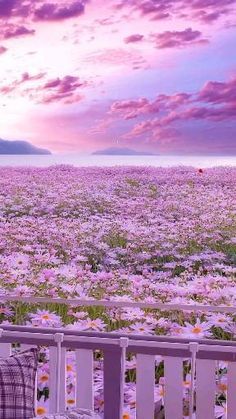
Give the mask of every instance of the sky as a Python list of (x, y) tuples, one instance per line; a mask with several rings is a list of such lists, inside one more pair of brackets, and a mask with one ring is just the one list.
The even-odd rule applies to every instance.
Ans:
[(47, 148), (56, 153), (91, 152), (109, 147), (128, 147), (136, 150), (167, 154), (193, 154), (236, 155), (236, 0), (0, 0), (0, 138), (8, 140), (26, 140), (37, 146)]

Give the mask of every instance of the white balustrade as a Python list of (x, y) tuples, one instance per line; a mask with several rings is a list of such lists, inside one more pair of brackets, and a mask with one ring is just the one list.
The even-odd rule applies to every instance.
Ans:
[(155, 356), (142, 354), (137, 354), (137, 366), (136, 389), (136, 401), (137, 415), (137, 419), (141, 419), (152, 418), (154, 417), (154, 398), (155, 376)]
[(236, 386), (236, 362), (230, 362), (228, 363), (227, 372), (227, 419), (235, 419), (236, 413), (236, 390), (235, 392)]
[(181, 340), (170, 341), (159, 340), (158, 336), (148, 340), (141, 336), (127, 338), (99, 333), (94, 336), (83, 336), (72, 334), (68, 335), (68, 331), (57, 333), (36, 332), (35, 329), (19, 330), (15, 326), (14, 330), (0, 330), (0, 357), (8, 357), (11, 353), (11, 347), (13, 343), (20, 343), (20, 349), (25, 349), (42, 345), (49, 347), (49, 410), (54, 413), (66, 409), (67, 356), (75, 355), (76, 406), (89, 409), (94, 409), (94, 349), (100, 349), (104, 355), (104, 419), (122, 419), (124, 368), (126, 350), (136, 354), (137, 359), (136, 374), (136, 419), (154, 419), (155, 411), (155, 355), (163, 355), (164, 367), (164, 411), (165, 419), (183, 419), (183, 360), (190, 359), (192, 370), (189, 401), (193, 408), (190, 417), (200, 419), (215, 419), (215, 407), (216, 385), (218, 377), (216, 373), (219, 360), (227, 360), (227, 389), (226, 393), (227, 411), (227, 419), (235, 419), (236, 405), (235, 391), (236, 385), (236, 344), (232, 342), (208, 341), (192, 343)]
[(165, 419), (173, 419), (171, 418), (179, 419), (183, 419), (183, 359), (178, 357), (171, 357), (169, 356), (164, 358), (164, 366), (165, 388)]
[(77, 407), (81, 407), (93, 410), (94, 406), (94, 390), (93, 392), (94, 387), (93, 382), (93, 350), (79, 349), (75, 351), (76, 355), (76, 403)]
[(198, 419), (213, 419), (214, 417), (215, 400), (216, 390), (216, 362), (213, 360), (197, 359), (196, 364), (196, 406)]

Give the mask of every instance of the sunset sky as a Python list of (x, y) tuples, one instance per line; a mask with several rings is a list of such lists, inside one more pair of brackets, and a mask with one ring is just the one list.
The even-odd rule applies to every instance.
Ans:
[(0, 0), (0, 138), (11, 140), (27, 140), (37, 146), (48, 148), (53, 152), (89, 152), (108, 147), (127, 147), (139, 150), (173, 154), (236, 154), (236, 0), (37, 0)]

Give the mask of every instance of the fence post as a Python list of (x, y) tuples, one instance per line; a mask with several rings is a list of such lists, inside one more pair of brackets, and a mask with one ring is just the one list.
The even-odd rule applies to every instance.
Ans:
[[(0, 356), (4, 358), (5, 358), (11, 355), (11, 344), (9, 343), (0, 343)], [(3, 329), (0, 329), (0, 338), (1, 340), (4, 331)]]
[(84, 408), (93, 410), (94, 408), (94, 355), (93, 350), (87, 349), (76, 349), (75, 353), (76, 359), (76, 406), (80, 408)]
[(56, 380), (57, 378), (56, 387), (56, 413), (58, 413), (60, 409), (60, 399), (61, 379), (61, 370), (62, 352), (61, 343), (62, 343), (64, 338), (64, 334), (62, 333), (57, 333), (54, 335), (54, 339), (57, 344), (57, 348), (56, 365)]
[(128, 340), (120, 340), (120, 346), (114, 346), (104, 350), (104, 419), (121, 419), (122, 415), (123, 402), (124, 394), (123, 395), (124, 366), (125, 350)]
[(190, 342), (189, 344), (189, 348), (192, 355), (191, 360), (191, 381), (189, 399), (189, 418), (192, 419), (193, 419), (194, 409), (194, 394), (195, 388), (194, 383), (195, 379), (196, 367), (196, 357), (199, 347), (197, 346), (199, 346), (197, 342)]

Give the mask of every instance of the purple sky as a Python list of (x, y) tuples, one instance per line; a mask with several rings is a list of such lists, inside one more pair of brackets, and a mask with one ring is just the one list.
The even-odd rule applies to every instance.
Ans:
[(236, 0), (0, 0), (0, 138), (28, 140), (37, 146), (46, 147), (55, 152), (88, 152), (107, 147), (125, 147), (162, 153), (225, 154), (236, 154)]

